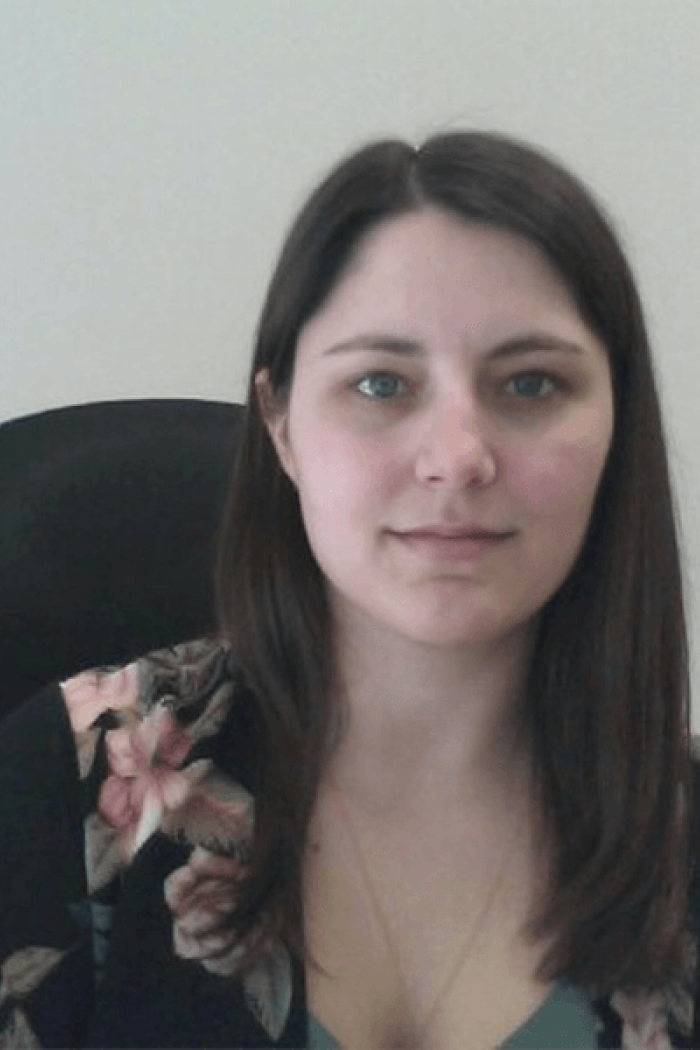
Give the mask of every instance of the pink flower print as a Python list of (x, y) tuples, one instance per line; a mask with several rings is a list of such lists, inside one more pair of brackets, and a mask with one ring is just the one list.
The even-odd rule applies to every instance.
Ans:
[(197, 962), (210, 972), (224, 977), (241, 976), (247, 1004), (253, 1015), (275, 1041), (279, 1039), (289, 1015), (292, 996), (292, 968), (289, 952), (279, 938), (268, 916), (242, 940), (228, 921), (234, 909), (239, 885), (245, 873), (245, 865), (234, 858), (213, 853), (200, 845), (193, 850), (187, 864), (171, 873), (165, 882), (165, 899), (174, 916), (173, 942), (175, 954), (181, 958)]
[(133, 854), (159, 827), (164, 814), (182, 806), (194, 788), (209, 772), (211, 763), (205, 760), (194, 762), (183, 770), (179, 768), (192, 747), (192, 740), (186, 731), (181, 728), (170, 711), (158, 705), (153, 711), (134, 727), (107, 731), (106, 738), (110, 774), (101, 789), (98, 807), (100, 813), (108, 823), (124, 832), (124, 843), (129, 854)]
[(234, 910), (237, 887), (246, 871), (244, 865), (233, 858), (215, 854), (198, 845), (192, 853), (186, 865), (172, 872), (165, 882), (165, 899), (174, 916), (174, 950), (179, 957), (200, 962), (208, 971), (221, 975), (228, 976), (234, 973), (245, 952), (245, 946), (238, 941), (236, 931), (226, 927), (226, 920)]
[(243, 786), (222, 773), (212, 764), (210, 768), (198, 781), (196, 786), (179, 807), (164, 814), (161, 829), (173, 838), (213, 850), (217, 853), (235, 856), (240, 860), (245, 860), (250, 850), (254, 826), (254, 799)]
[(75, 733), (81, 733), (88, 729), (100, 715), (109, 710), (117, 710), (136, 705), (138, 701), (139, 685), (138, 663), (134, 662), (114, 672), (104, 672), (96, 670), (85, 671), (62, 683), (61, 687), (72, 728)]

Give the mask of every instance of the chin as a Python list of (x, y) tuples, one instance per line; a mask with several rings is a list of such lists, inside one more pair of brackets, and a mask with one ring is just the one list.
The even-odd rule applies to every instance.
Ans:
[(451, 651), (455, 651), (494, 645), (513, 635), (513, 629), (500, 629), (496, 626), (490, 627), (484, 624), (460, 625), (436, 624), (409, 624), (393, 625), (393, 631), (416, 645)]
[(535, 630), (539, 617), (537, 611), (525, 617), (519, 616), (488, 615), (487, 610), (475, 611), (469, 617), (441, 617), (438, 611), (433, 617), (418, 616), (410, 622), (405, 618), (386, 625), (391, 630), (416, 644), (450, 651), (518, 644)]

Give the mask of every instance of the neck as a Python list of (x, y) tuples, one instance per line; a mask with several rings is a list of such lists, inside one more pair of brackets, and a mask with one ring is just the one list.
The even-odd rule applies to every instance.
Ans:
[(522, 766), (529, 752), (520, 720), (520, 693), (531, 649), (531, 635), (524, 633), (478, 649), (448, 650), (420, 645), (408, 639), (386, 638), (357, 629), (338, 646), (342, 705), (346, 717), (344, 731), (327, 770), (341, 791), (363, 808), (375, 811), (400, 809), (408, 799), (424, 808), (445, 805), (469, 795), (476, 799), (489, 797)]

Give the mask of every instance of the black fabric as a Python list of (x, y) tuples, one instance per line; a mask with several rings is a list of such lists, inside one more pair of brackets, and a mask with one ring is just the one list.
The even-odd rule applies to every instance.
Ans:
[(61, 949), (72, 943), (75, 935), (74, 925), (68, 914), (56, 907), (56, 902), (81, 899), (86, 891), (83, 861), (83, 838), (78, 791), (78, 778), (72, 732), (58, 686), (53, 685), (38, 693), (7, 718), (0, 736), (0, 826), (2, 830), (2, 860), (0, 864), (0, 901), (13, 901), (13, 909), (3, 909), (3, 920), (0, 929), (0, 959), (28, 943), (47, 944)]
[(216, 536), (244, 409), (241, 405), (206, 400), (148, 400), (91, 403), (49, 411), (0, 425), (0, 656), (3, 674), (0, 683), (0, 718), (28, 696), (55, 679), (62, 679), (89, 667), (120, 662), (136, 655), (210, 632), (214, 624), (212, 573)]
[[(692, 765), (692, 781), (690, 807), (689, 851), (690, 889), (689, 887), (690, 905), (689, 924), (700, 945), (700, 754), (694, 747)], [(695, 992), (695, 1006), (692, 1032), (688, 1046), (692, 1048), (700, 1046), (700, 982)]]
[[(0, 965), (15, 952), (28, 947), (69, 949), (55, 968), (19, 1000), (41, 1045), (52, 1048), (178, 1048), (298, 1048), (306, 1046), (305, 978), (302, 964), (295, 958), (292, 1003), (287, 1023), (278, 1040), (273, 1040), (250, 1014), (240, 983), (207, 974), (202, 967), (172, 956), (172, 920), (163, 897), (164, 879), (186, 859), (187, 848), (159, 833), (153, 835), (124, 874), (116, 907), (107, 966), (96, 984), (90, 943), (94, 933), (85, 909), (86, 886), (81, 806), (74, 739), (59, 688), (51, 686), (28, 700), (8, 716), (0, 728), (0, 903)], [(237, 751), (245, 756), (255, 731), (244, 702), (231, 711), (222, 733), (211, 741), (219, 766), (225, 764), (238, 781), (239, 775), (230, 742), (242, 734)], [(0, 1033), (5, 1028), (17, 998), (11, 992), (0, 1001)], [(10, 1035), (9, 1046), (24, 1045)]]
[[(0, 959), (5, 959), (29, 943), (55, 949), (70, 949), (63, 961), (37, 989), (33, 1009), (40, 1021), (34, 1027), (42, 1045), (65, 1048), (81, 1046), (93, 1003), (94, 988), (92, 956), (87, 943), (80, 943), (75, 922), (65, 904), (84, 898), (86, 890), (77, 772), (73, 736), (58, 687), (53, 684), (28, 700), (4, 721), (0, 735), (0, 827), (3, 831), (0, 870)], [(0, 1031), (5, 1028), (13, 1003), (11, 994), (0, 1003)]]
[(115, 933), (110, 947), (111, 954), (83, 1050), (121, 1050), (125, 1048), (203, 1048), (304, 1047), (306, 1042), (305, 983), (302, 965), (295, 959), (291, 1015), (279, 1040), (273, 1040), (249, 1013), (240, 982), (213, 976), (197, 965), (172, 962), (172, 919), (162, 898), (155, 897), (154, 888), (162, 886), (168, 874), (186, 860), (186, 850), (156, 834), (145, 846), (125, 876), (122, 889), (122, 899), (115, 918)]

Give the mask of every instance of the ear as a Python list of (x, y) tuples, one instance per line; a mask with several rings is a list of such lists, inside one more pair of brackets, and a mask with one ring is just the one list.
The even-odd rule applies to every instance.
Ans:
[(270, 385), (268, 369), (263, 369), (255, 375), (255, 385), (260, 411), (267, 430), (277, 453), (281, 466), (293, 484), (297, 485), (296, 469), (289, 439), (288, 426), (288, 411), (286, 407), (282, 409), (276, 400)]

